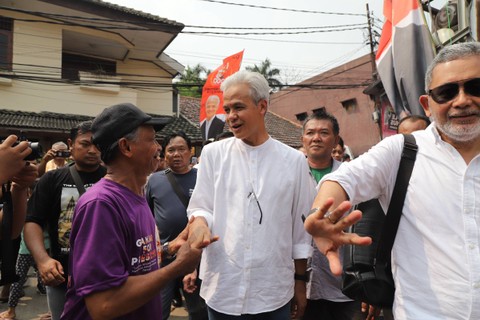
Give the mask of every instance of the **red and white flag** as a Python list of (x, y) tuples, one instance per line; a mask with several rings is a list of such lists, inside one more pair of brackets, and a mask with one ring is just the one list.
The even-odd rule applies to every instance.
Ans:
[(434, 47), (431, 35), (425, 22), (422, 8), (418, 0), (384, 0), (384, 15), (386, 20), (382, 32), (376, 57), (377, 69), (389, 100), (399, 118), (407, 114), (424, 114), (423, 110), (418, 101), (420, 95), (425, 94), (424, 81), (426, 69), (434, 57)]
[(243, 51), (241, 51), (224, 59), (222, 65), (209, 74), (202, 91), (202, 95), (200, 113), (200, 127), (203, 139), (206, 140), (212, 138), (223, 131), (225, 120), (225, 113), (223, 109), (223, 94), (220, 88), (221, 83), (229, 76), (239, 71), (243, 57)]

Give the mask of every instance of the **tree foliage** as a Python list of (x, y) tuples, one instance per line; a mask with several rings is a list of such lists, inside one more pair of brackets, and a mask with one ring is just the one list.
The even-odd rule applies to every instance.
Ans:
[(198, 64), (192, 67), (187, 66), (184, 71), (180, 76), (178, 82), (176, 82), (176, 86), (178, 90), (180, 95), (200, 98), (202, 95), (202, 90), (206, 80), (207, 75), (210, 71), (206, 69), (202, 64)]
[(267, 81), (274, 91), (277, 91), (281, 89), (283, 85), (283, 83), (279, 80), (280, 76), (280, 69), (276, 68), (272, 68), (272, 66), (271, 61), (267, 58), (263, 61), (262, 61), (260, 65), (255, 64), (253, 67), (246, 67), (246, 70), (251, 71), (257, 72), (263, 75), (267, 80)]

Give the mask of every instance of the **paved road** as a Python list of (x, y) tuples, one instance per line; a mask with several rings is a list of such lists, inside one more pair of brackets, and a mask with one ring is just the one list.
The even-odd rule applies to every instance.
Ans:
[[(28, 320), (39, 319), (40, 314), (45, 314), (48, 310), (46, 296), (40, 294), (36, 292), (36, 279), (34, 273), (30, 272), (26, 285), (24, 288), (25, 292), (25, 296), (21, 298), (16, 308), (16, 320)], [(0, 308), (2, 312), (8, 308), (8, 303), (1, 303)]]
[[(40, 315), (48, 312), (46, 296), (40, 294), (36, 292), (36, 279), (34, 273), (30, 271), (28, 280), (25, 287), (25, 296), (21, 298), (17, 306), (16, 311), (16, 320), (38, 320)], [(184, 308), (177, 308), (173, 310), (171, 315), (170, 320), (188, 320), (188, 315)], [(0, 312), (2, 312), (8, 308), (8, 303), (0, 303)]]

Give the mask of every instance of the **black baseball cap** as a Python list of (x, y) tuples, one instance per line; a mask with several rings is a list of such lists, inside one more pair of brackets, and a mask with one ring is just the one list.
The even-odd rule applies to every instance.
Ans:
[(160, 131), (165, 125), (169, 123), (171, 119), (167, 118), (154, 118), (148, 115), (131, 103), (121, 103), (104, 109), (100, 114), (95, 117), (92, 124), (92, 139), (94, 144), (97, 145), (102, 153), (118, 140), (142, 125), (150, 125), (154, 127), (155, 131)]

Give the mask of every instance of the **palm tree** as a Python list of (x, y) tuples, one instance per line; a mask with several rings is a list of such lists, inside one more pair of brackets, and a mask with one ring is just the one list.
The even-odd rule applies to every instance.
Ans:
[(283, 84), (282, 83), (278, 78), (280, 75), (280, 69), (276, 68), (272, 68), (271, 62), (267, 57), (259, 66), (256, 64), (252, 67), (246, 67), (246, 70), (251, 71), (257, 72), (263, 75), (267, 80), (269, 84), (273, 89), (275, 91), (277, 91), (282, 88)]
[(187, 66), (183, 73), (179, 76), (179, 80), (176, 84), (180, 94), (184, 96), (198, 97), (202, 97), (202, 89), (205, 83), (207, 75), (210, 71), (200, 64), (198, 64), (192, 67)]

